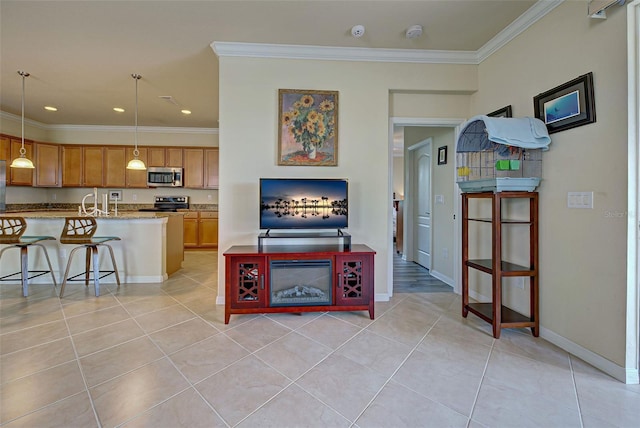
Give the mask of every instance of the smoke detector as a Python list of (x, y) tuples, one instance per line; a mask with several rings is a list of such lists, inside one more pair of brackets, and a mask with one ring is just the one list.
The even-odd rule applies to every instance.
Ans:
[(417, 38), (421, 36), (422, 35), (423, 29), (421, 25), (413, 25), (407, 29), (406, 34), (406, 38), (411, 39)]
[(356, 38), (358, 38), (364, 35), (365, 31), (365, 27), (362, 25), (356, 25), (352, 27), (351, 32), (352, 36)]

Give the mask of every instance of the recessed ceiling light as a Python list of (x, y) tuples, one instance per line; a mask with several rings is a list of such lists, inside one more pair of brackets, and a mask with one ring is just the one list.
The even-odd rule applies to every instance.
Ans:
[(119, 113), (123, 113), (125, 110), (122, 108), (118, 107), (114, 107), (113, 110)]
[(52, 106), (44, 106), (44, 109), (50, 111), (54, 112), (59, 110), (56, 107)]
[(186, 115), (190, 115), (192, 112), (190, 110), (184, 109), (180, 111), (182, 112), (182, 113)]

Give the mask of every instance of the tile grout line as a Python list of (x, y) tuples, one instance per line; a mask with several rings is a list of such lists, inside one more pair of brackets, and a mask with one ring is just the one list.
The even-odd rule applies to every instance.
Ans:
[(467, 427), (469, 427), (473, 418), (473, 414), (474, 414), (480, 392), (484, 381), (488, 366), (489, 362), (494, 351), (494, 347), (496, 342), (496, 338), (493, 338), (492, 342), (485, 364), (475, 396), (472, 404), (471, 411), (468, 417)]
[[(166, 358), (166, 359), (176, 370), (189, 386), (173, 395), (161, 401), (126, 420), (117, 425), (120, 426), (139, 417), (153, 409), (161, 405), (180, 394), (192, 388), (195, 392), (218, 417), (229, 427), (229, 425), (223, 417), (218, 412), (201, 394), (195, 386), (175, 364), (168, 354), (160, 347), (131, 314), (123, 304), (123, 308), (131, 318), (143, 332), (143, 335), (162, 353), (163, 357), (150, 362), (124, 374), (126, 374)], [(178, 304), (184, 307), (196, 316), (195, 317), (182, 322), (185, 322), (195, 319), (201, 319), (195, 313), (178, 301)], [(165, 328), (169, 328), (183, 323), (181, 322)], [(209, 338), (205, 338), (197, 343), (207, 340)], [(164, 330), (163, 328), (154, 332), (153, 333)], [(170, 297), (177, 301), (172, 295)], [(210, 326), (217, 330), (214, 326)]]
[(575, 372), (573, 368), (573, 364), (572, 359), (569, 353), (568, 357), (572, 380), (578, 413), (580, 421), (580, 428), (584, 428), (584, 421), (578, 391), (575, 375)]

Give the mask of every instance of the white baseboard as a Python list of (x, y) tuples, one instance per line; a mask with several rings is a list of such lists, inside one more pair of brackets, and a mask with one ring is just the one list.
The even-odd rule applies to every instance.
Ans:
[(374, 299), (377, 302), (382, 302), (389, 301), (390, 299), (390, 297), (388, 293), (376, 293)]
[(552, 331), (541, 326), (540, 329), (540, 337), (541, 337), (573, 355), (581, 359), (618, 380), (627, 384), (639, 384), (639, 372), (637, 368), (628, 368), (622, 367), (599, 355), (559, 335)]
[(451, 278), (439, 272), (434, 270), (429, 270), (430, 275), (452, 287), (454, 287), (454, 280)]
[(219, 294), (216, 298), (216, 305), (225, 305), (225, 296), (220, 296)]

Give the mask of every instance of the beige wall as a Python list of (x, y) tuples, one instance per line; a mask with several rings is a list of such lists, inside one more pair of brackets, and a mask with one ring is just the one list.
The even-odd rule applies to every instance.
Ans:
[[(258, 181), (260, 177), (347, 177), (350, 182), (350, 231), (354, 242), (367, 244), (377, 252), (375, 272), (376, 293), (380, 299), (386, 297), (391, 256), (391, 210), (389, 126), (389, 92), (395, 89), (436, 90), (459, 90), (469, 92), (476, 89), (476, 67), (464, 65), (438, 65), (363, 63), (339, 61), (308, 61), (222, 57), (220, 61), (220, 205), (219, 266), (224, 266), (222, 252), (234, 244), (257, 244), (258, 226), (257, 204), (258, 196)], [(339, 91), (339, 154), (337, 167), (277, 167), (277, 109), (279, 88), (307, 88)], [(224, 296), (224, 268), (219, 271), (219, 296)]]
[[(584, 4), (580, 2), (565, 2), (509, 44), (479, 65), (479, 92), (473, 96), (473, 115), (512, 104), (514, 116), (533, 116), (533, 96), (588, 72), (593, 71), (597, 117), (596, 123), (552, 134), (551, 150), (544, 155), (543, 181), (540, 187), (540, 317), (542, 327), (621, 366), (625, 363), (626, 271), (627, 149), (626, 8), (611, 8), (605, 21), (586, 18)], [(567, 195), (568, 191), (594, 191), (594, 209), (567, 209)]]

